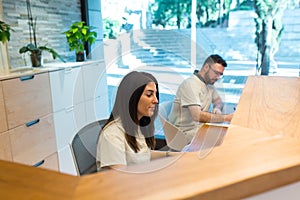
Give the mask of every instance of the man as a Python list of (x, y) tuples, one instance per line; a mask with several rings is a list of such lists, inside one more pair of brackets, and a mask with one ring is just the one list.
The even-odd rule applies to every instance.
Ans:
[[(214, 87), (214, 83), (222, 77), (224, 71), (227, 64), (225, 60), (219, 55), (210, 55), (205, 61), (200, 71), (195, 70), (192, 76), (182, 82), (178, 88), (174, 101), (172, 109), (168, 117), (170, 122), (181, 129), (183, 131), (188, 142), (190, 142), (196, 133), (199, 127), (202, 123), (211, 122), (230, 122), (232, 118), (233, 114), (222, 114), (223, 104), (222, 100)], [(212, 104), (212, 109), (210, 112), (210, 107)]]

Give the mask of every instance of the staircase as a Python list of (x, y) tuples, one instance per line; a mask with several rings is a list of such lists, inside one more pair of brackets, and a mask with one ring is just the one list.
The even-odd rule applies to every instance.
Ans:
[[(185, 79), (191, 75), (196, 67), (200, 69), (207, 56), (217, 51), (216, 46), (212, 41), (210, 41), (202, 29), (197, 30), (197, 39), (198, 43), (191, 41), (190, 37), (191, 32), (190, 29), (180, 30), (176, 29), (170, 30), (162, 30), (149, 29), (143, 30), (133, 31), (131, 35), (125, 35), (120, 39), (121, 49), (123, 49), (122, 56), (118, 56), (115, 60), (116, 65), (110, 65), (107, 70), (108, 75), (109, 85), (117, 86), (120, 78), (131, 70), (145, 70), (153, 74), (158, 80), (160, 84), (160, 91), (162, 95), (159, 100), (162, 101), (173, 99), (176, 93), (178, 85)], [(216, 84), (223, 96), (227, 92), (223, 87), (227, 87), (226, 83), (231, 84), (236, 83), (235, 87), (231, 87), (229, 92), (231, 93), (230, 98), (231, 103), (237, 103), (241, 90), (249, 72), (243, 76), (239, 75), (233, 79), (233, 76), (228, 76), (224, 78), (222, 83)], [(192, 61), (192, 54), (194, 54), (196, 60)]]

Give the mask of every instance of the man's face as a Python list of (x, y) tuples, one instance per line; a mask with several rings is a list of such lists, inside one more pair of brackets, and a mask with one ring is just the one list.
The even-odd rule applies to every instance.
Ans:
[(206, 83), (213, 85), (213, 84), (221, 78), (223, 77), (223, 73), (225, 68), (220, 64), (219, 63), (215, 63), (213, 64), (206, 64), (206, 68), (205, 79)]

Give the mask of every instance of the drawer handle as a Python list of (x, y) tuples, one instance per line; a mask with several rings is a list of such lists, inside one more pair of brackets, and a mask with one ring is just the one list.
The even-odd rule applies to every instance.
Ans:
[(26, 124), (27, 127), (29, 127), (35, 124), (39, 123), (40, 119), (36, 119), (36, 120), (31, 121), (27, 123)]
[(33, 167), (38, 167), (44, 164), (44, 162), (46, 161), (42, 160), (33, 165)]
[(21, 76), (20, 79), (22, 81), (30, 80), (34, 78), (34, 75), (28, 75), (26, 76)]
[(74, 106), (69, 106), (71, 107), (65, 108), (65, 111), (68, 113), (74, 110)]
[(73, 73), (72, 72), (72, 68), (65, 68), (64, 72), (65, 70), (65, 74)]

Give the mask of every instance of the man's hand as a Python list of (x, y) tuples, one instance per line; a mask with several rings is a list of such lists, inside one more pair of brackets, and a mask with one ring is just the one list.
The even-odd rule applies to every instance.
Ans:
[(212, 113), (215, 114), (222, 114), (222, 111), (218, 108), (213, 108)]
[(229, 114), (225, 115), (224, 121), (227, 122), (231, 122), (231, 121), (233, 117), (234, 113)]

